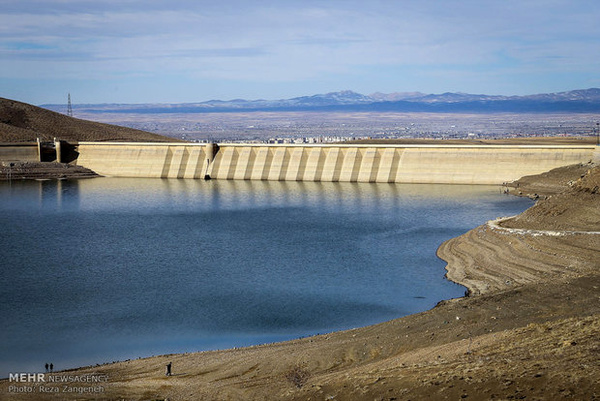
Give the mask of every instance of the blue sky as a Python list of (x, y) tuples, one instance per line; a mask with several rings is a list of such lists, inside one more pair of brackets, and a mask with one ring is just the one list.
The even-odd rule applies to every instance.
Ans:
[(300, 0), (212, 1), (194, 0), (0, 0), (0, 96), (35, 104), (64, 103), (70, 92), (74, 103), (100, 103), (191, 102), (215, 99), (278, 99), (350, 89), (364, 94), (419, 91), (427, 93), (458, 92), (517, 95), (600, 87), (600, 2), (595, 0)]

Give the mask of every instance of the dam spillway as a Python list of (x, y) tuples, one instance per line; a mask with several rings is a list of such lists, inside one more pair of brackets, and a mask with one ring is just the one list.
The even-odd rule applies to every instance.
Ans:
[(469, 184), (499, 184), (517, 179), (525, 175), (538, 174), (557, 167), (600, 159), (600, 148), (591, 145), (424, 145), (288, 144), (230, 144), (80, 142), (77, 146), (78, 156), (77, 163), (102, 175), (118, 177), (144, 177), (201, 179), (207, 175), (215, 179), (346, 182), (417, 183)]

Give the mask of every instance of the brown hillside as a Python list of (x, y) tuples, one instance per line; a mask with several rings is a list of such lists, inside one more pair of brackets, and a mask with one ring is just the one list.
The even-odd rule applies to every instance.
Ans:
[(0, 98), (0, 142), (34, 142), (38, 137), (43, 141), (52, 141), (55, 137), (69, 142), (88, 141), (123, 141), (146, 142), (176, 142), (176, 139), (129, 128), (83, 120), (71, 117), (35, 106), (7, 99)]
[(563, 186), (566, 190), (550, 196), (542, 202), (538, 202), (533, 206), (518, 216), (503, 223), (503, 227), (535, 230), (600, 231), (600, 167), (592, 164), (580, 164), (553, 170), (547, 173), (536, 176), (529, 176), (516, 181), (524, 183), (519, 186), (529, 194), (532, 188), (539, 190), (542, 186), (533, 186), (531, 181), (535, 182), (536, 177), (542, 182), (551, 180), (551, 177), (556, 177), (555, 181), (564, 182)]

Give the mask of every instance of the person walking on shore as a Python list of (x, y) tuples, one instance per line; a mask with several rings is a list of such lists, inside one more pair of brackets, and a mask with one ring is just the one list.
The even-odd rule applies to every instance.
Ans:
[(172, 364), (170, 361), (166, 366), (166, 376), (171, 376), (171, 372)]

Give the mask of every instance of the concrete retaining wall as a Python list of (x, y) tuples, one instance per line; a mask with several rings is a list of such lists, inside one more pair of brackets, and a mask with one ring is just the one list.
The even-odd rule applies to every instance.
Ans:
[(40, 162), (40, 149), (38, 143), (8, 143), (0, 145), (0, 161), (5, 162), (21, 161), (36, 162)]
[(138, 143), (80, 142), (77, 149), (79, 153), (77, 164), (91, 169), (101, 175), (121, 177), (179, 178), (203, 178), (207, 170), (207, 155), (211, 156), (207, 145), (198, 144), (160, 143)]
[(80, 154), (77, 163), (93, 170), (102, 175), (128, 177), (203, 178), (206, 173), (217, 179), (372, 182), (483, 184), (499, 184), (517, 179), (525, 175), (536, 174), (561, 166), (588, 161), (598, 157), (599, 153), (596, 146), (518, 146), (496, 145), (345, 145), (341, 144), (317, 145), (278, 145), (220, 144), (212, 161), (212, 145), (197, 144), (133, 143), (103, 143), (81, 142), (78, 148)]

